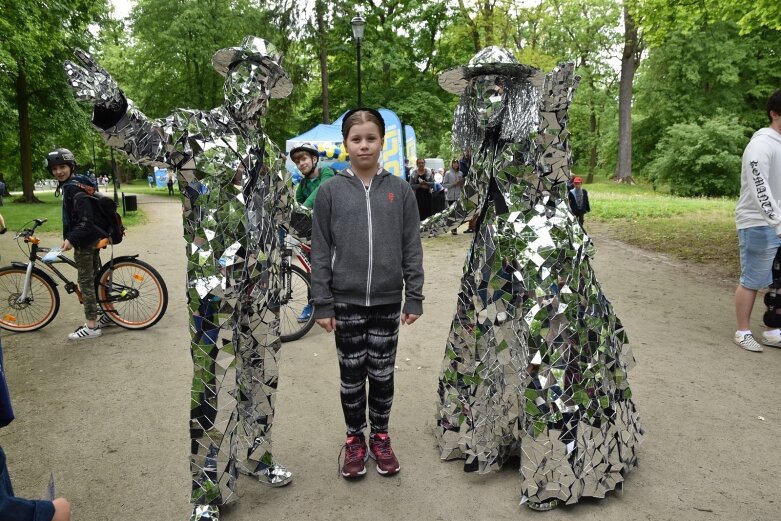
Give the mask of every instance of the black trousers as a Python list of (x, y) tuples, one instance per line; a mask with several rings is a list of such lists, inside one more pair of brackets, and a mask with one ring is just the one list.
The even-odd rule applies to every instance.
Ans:
[(394, 369), (399, 331), (400, 303), (367, 307), (350, 304), (338, 304), (334, 305), (336, 324), (335, 336), (341, 383), (340, 396), (348, 435), (363, 434), (366, 428), (366, 411), (367, 401), (366, 384), (367, 378), (369, 383), (368, 397), (369, 419), (372, 434), (387, 432), (394, 392)]

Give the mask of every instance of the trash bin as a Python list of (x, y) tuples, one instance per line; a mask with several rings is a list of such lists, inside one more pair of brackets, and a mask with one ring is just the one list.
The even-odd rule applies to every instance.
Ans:
[(131, 211), (137, 211), (137, 195), (123, 195), (124, 211), (130, 212)]

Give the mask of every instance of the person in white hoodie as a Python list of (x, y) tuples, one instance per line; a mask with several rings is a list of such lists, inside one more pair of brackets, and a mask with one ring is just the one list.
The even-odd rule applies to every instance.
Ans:
[[(753, 336), (750, 330), (750, 318), (758, 290), (768, 287), (772, 281), (772, 264), (781, 243), (781, 89), (770, 96), (767, 105), (767, 114), (771, 125), (757, 131), (752, 137), (744, 152), (742, 159), (741, 186), (740, 196), (736, 208), (736, 225), (739, 237), (741, 273), (735, 296), (737, 328), (734, 338), (735, 344), (748, 351), (761, 352), (764, 348)], [(763, 332), (761, 342), (768, 346), (781, 347), (781, 331), (774, 329)]]

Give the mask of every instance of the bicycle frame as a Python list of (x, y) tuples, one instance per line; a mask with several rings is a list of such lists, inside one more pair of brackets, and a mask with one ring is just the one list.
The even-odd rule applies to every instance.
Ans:
[(311, 274), (311, 265), (309, 259), (309, 255), (311, 251), (311, 247), (289, 234), (286, 234), (285, 239), (285, 248), (283, 251), (284, 257), (291, 259), (294, 254), (303, 269), (308, 273)]
[[(22, 238), (25, 243), (30, 244), (30, 250), (27, 264), (12, 261), (10, 265), (27, 270), (21, 295), (17, 298), (17, 303), (25, 303), (30, 297), (31, 287), (30, 283), (33, 271), (38, 261), (63, 282), (65, 291), (69, 294), (76, 293), (80, 303), (84, 303), (81, 292), (77, 283), (67, 278), (54, 264), (66, 264), (77, 270), (76, 262), (60, 253), (55, 260), (50, 262), (44, 262), (39, 253), (49, 253), (51, 248), (40, 247), (40, 239), (32, 234), (39, 225), (44, 223), (45, 219), (36, 219), (34, 228), (18, 233), (16, 239)], [(112, 295), (107, 299), (103, 300), (99, 299), (99, 303), (108, 303), (132, 299), (138, 297), (138, 291), (131, 287), (123, 287), (123, 291), (116, 296)], [(112, 274), (109, 272), (109, 286), (113, 286)], [(139, 255), (122, 256), (121, 259), (130, 258), (135, 258)], [(113, 257), (109, 262), (113, 263)]]

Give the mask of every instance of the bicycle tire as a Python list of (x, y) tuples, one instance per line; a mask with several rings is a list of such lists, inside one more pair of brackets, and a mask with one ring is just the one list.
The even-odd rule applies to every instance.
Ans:
[[(309, 302), (311, 291), (311, 283), (309, 274), (301, 267), (293, 265), (290, 269), (290, 297), (284, 296), (279, 315), (280, 321), (280, 338), (282, 342), (289, 342), (300, 339), (313, 327), (315, 320), (313, 311), (305, 322), (298, 322), (299, 317)], [(288, 288), (283, 288), (284, 293)]]
[[(107, 317), (116, 324), (124, 328), (137, 330), (149, 328), (159, 322), (165, 314), (168, 303), (167, 287), (162, 277), (151, 265), (134, 258), (119, 258), (103, 265), (96, 278), (96, 292), (99, 306)], [(127, 298), (122, 292), (138, 292), (137, 297)], [(109, 287), (109, 271), (112, 271), (112, 288)]]
[(19, 332), (27, 332), (39, 330), (49, 324), (57, 315), (60, 305), (60, 297), (55, 284), (47, 274), (36, 268), (31, 272), (31, 293), (29, 301), (21, 304), (15, 301), (21, 294), (26, 274), (26, 268), (7, 266), (0, 269), (0, 328), (10, 331)]

